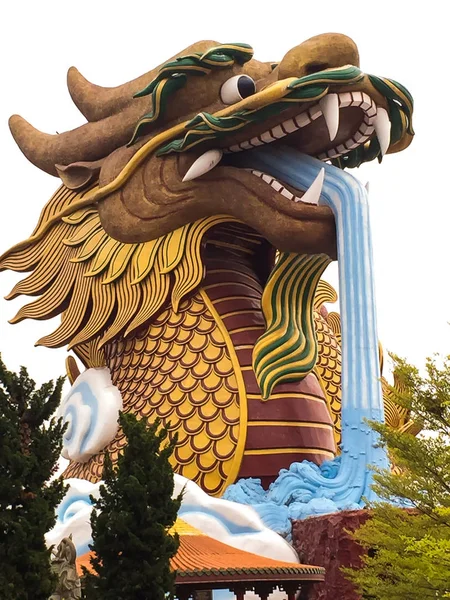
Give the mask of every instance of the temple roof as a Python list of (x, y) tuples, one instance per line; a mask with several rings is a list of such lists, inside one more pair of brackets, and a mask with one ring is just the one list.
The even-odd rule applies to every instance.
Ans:
[[(216, 584), (221, 583), (243, 581), (324, 581), (325, 568), (320, 567), (280, 561), (264, 557), (235, 548), (209, 537), (179, 518), (172, 530), (178, 532), (180, 539), (180, 545), (176, 555), (171, 561), (172, 568), (177, 570), (176, 585), (210, 582)], [(89, 552), (80, 557), (77, 561), (77, 566), (80, 572), (83, 565), (90, 570), (89, 557)]]
[(176, 528), (180, 536), (180, 544), (177, 554), (172, 560), (172, 565), (177, 571), (177, 584), (184, 583), (206, 581), (225, 582), (251, 579), (256, 580), (323, 580), (325, 572), (324, 568), (274, 560), (235, 548), (207, 536), (184, 522), (178, 520)]

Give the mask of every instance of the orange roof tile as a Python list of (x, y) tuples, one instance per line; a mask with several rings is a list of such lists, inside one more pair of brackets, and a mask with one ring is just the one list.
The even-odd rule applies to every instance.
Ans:
[(256, 581), (267, 580), (310, 580), (323, 581), (325, 572), (324, 568), (274, 560), (237, 549), (203, 535), (199, 536), (195, 535), (182, 536), (180, 538), (180, 545), (177, 553), (171, 562), (173, 568), (177, 569), (177, 584), (202, 581), (206, 579), (216, 581), (234, 581), (246, 579), (251, 579)]

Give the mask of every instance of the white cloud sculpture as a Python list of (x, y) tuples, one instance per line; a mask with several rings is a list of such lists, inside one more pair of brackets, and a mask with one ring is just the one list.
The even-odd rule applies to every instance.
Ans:
[[(233, 547), (273, 559), (290, 562), (298, 562), (298, 558), (293, 548), (282, 537), (265, 526), (254, 509), (250, 506), (211, 497), (193, 482), (179, 475), (175, 475), (175, 484), (174, 497), (184, 490), (179, 516), (188, 523), (209, 536)], [(92, 506), (90, 495), (98, 498), (101, 482), (95, 484), (81, 479), (67, 479), (69, 490), (57, 510), (57, 522), (54, 528), (46, 535), (47, 545), (58, 544), (62, 538), (72, 534), (78, 557), (89, 551), (89, 543), (92, 543), (90, 521)]]
[(57, 413), (57, 417), (63, 417), (63, 421), (68, 424), (64, 434), (62, 456), (67, 459), (83, 463), (102, 450), (108, 443), (114, 439), (118, 429), (118, 417), (123, 405), (121, 394), (117, 388), (112, 384), (109, 369), (105, 368), (91, 368), (83, 372), (75, 381), (69, 392), (62, 402)]

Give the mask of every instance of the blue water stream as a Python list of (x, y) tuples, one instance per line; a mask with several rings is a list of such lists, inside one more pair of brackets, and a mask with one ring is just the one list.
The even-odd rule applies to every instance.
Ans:
[(299, 516), (364, 505), (364, 498), (372, 500), (377, 498), (371, 487), (371, 464), (384, 469), (389, 466), (385, 450), (377, 445), (377, 435), (364, 420), (384, 421), (383, 399), (381, 390), (375, 303), (372, 245), (367, 192), (364, 186), (351, 174), (288, 147), (275, 147), (271, 145), (239, 155), (239, 165), (264, 172), (297, 189), (305, 190), (311, 185), (321, 169), (326, 169), (320, 204), (329, 206), (334, 213), (337, 233), (340, 309), (342, 328), (342, 433), (341, 456), (319, 468), (309, 462), (295, 463), (289, 469), (282, 472), (263, 501), (283, 505), (291, 503), (303, 504), (297, 511)]

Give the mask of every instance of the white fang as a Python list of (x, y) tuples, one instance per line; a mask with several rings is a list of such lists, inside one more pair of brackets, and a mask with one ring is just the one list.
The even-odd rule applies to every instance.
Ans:
[(213, 150), (209, 150), (200, 156), (191, 166), (185, 175), (182, 181), (185, 182), (190, 181), (197, 178), (206, 173), (215, 167), (220, 161), (224, 152), (218, 148)]
[(305, 203), (314, 204), (318, 204), (320, 197), (324, 180), (325, 173), (325, 169), (323, 167), (309, 188), (301, 198), (294, 201), (300, 201)]
[(378, 108), (376, 116), (373, 123), (374, 127), (380, 146), (381, 156), (384, 156), (389, 146), (390, 142), (391, 124), (387, 111), (383, 108)]
[(334, 140), (337, 134), (339, 127), (339, 98), (337, 94), (333, 93), (325, 96), (320, 100), (319, 105), (326, 123), (329, 133), (330, 141)]

